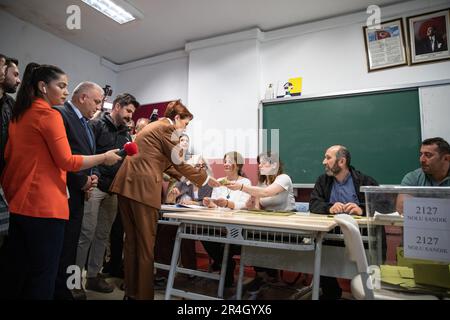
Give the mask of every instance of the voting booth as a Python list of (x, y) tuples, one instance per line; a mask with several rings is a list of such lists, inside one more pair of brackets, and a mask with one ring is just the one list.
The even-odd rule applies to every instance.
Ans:
[(436, 296), (441, 299), (450, 297), (450, 187), (434, 187), (370, 186), (360, 188), (365, 193), (366, 209), (369, 237), (367, 258), (369, 267), (368, 273), (372, 275), (372, 282), (374, 293), (378, 290), (386, 289), (409, 294), (424, 294)]

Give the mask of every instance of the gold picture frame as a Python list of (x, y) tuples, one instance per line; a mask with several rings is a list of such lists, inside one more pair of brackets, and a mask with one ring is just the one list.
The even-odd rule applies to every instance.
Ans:
[(399, 18), (393, 20), (382, 22), (377, 28), (373, 27), (364, 26), (363, 30), (368, 72), (407, 65), (408, 63), (405, 42), (405, 38), (403, 24), (403, 20)]
[(450, 9), (446, 9), (408, 17), (407, 16), (408, 34), (410, 53), (410, 63), (411, 65), (423, 63), (435, 62), (448, 59), (450, 58), (450, 52), (449, 48), (450, 38)]

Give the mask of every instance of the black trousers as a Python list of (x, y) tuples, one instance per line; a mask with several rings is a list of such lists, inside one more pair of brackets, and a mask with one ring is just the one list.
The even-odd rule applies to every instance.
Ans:
[[(233, 258), (234, 255), (240, 255), (241, 251), (241, 245), (230, 245), (229, 253), (227, 261), (227, 269), (225, 279), (225, 287), (231, 287), (234, 282), (234, 271), (236, 263)], [(202, 243), (209, 256), (214, 260), (214, 264), (218, 267), (221, 266), (224, 250), (224, 244), (215, 242), (202, 241)]]
[(65, 227), (64, 239), (62, 244), (62, 248), (59, 266), (55, 286), (55, 299), (72, 299), (72, 295), (70, 291), (67, 287), (67, 279), (71, 275), (67, 273), (67, 269), (69, 266), (76, 265), (76, 256), (79, 238), (80, 237), (82, 222), (84, 211), (84, 201), (85, 199), (84, 192), (76, 191), (69, 189), (70, 197), (68, 202), (69, 206), (70, 215)]
[(48, 300), (53, 299), (55, 282), (64, 235), (64, 230), (66, 221), (61, 219), (41, 218), (30, 217), (17, 214), (11, 213), (10, 219), (9, 234), (6, 250), (7, 259), (2, 280), (1, 298), (6, 299)]

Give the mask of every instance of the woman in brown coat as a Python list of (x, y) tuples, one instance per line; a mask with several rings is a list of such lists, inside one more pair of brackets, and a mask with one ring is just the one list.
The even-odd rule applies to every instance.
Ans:
[(164, 172), (179, 180), (183, 176), (196, 185), (200, 186), (208, 184), (212, 187), (221, 186), (213, 177), (209, 177), (204, 169), (195, 168), (184, 162), (179, 144), (179, 136), (194, 117), (179, 100), (169, 103), (164, 118), (149, 124), (140, 132), (135, 141), (140, 152), (132, 157), (127, 157), (118, 172), (112, 184), (110, 191), (118, 194), (119, 205), (125, 232), (124, 257), (125, 287), (125, 297), (132, 299), (154, 299), (153, 280), (154, 247), (158, 218), (158, 211), (161, 205), (161, 191)]

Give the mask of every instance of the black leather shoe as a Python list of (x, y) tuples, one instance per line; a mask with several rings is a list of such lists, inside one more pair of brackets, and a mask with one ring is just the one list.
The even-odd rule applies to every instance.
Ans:
[(109, 293), (113, 292), (114, 288), (114, 286), (110, 284), (103, 278), (99, 276), (96, 277), (88, 278), (87, 278), (85, 287), (87, 291), (88, 290), (104, 293)]

